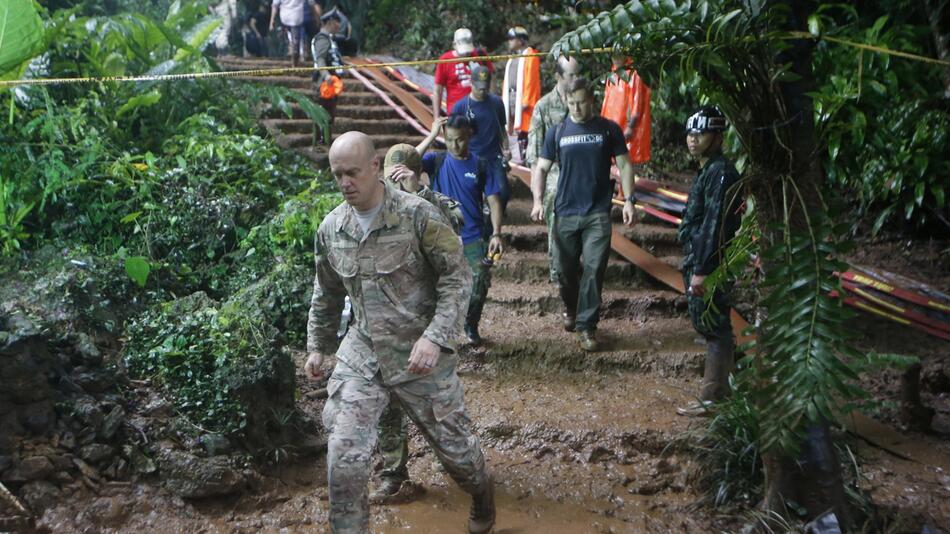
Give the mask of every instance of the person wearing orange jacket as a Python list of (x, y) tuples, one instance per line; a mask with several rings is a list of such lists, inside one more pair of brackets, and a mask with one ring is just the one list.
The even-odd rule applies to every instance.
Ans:
[(507, 119), (507, 132), (509, 137), (516, 136), (518, 149), (517, 160), (520, 164), (524, 162), (532, 113), (535, 105), (541, 97), (540, 64), (542, 58), (530, 55), (538, 52), (528, 45), (528, 33), (524, 27), (516, 26), (508, 30), (508, 49), (513, 54), (523, 54), (519, 59), (512, 58), (508, 60), (505, 69), (502, 95)]
[(632, 66), (632, 61), (621, 55), (613, 55), (612, 59), (613, 67), (612, 72), (606, 81), (604, 99), (601, 112), (602, 116), (615, 122), (621, 127), (626, 141), (631, 162), (635, 164), (642, 164), (650, 161), (651, 133), (651, 125), (650, 102), (651, 90)]

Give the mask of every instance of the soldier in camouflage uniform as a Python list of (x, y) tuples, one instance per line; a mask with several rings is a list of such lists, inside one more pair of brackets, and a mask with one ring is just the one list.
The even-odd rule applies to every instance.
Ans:
[[(529, 167), (533, 168), (537, 163), (547, 131), (556, 127), (563, 122), (568, 113), (567, 100), (567, 89), (579, 75), (580, 67), (575, 59), (562, 56), (556, 61), (556, 86), (538, 101), (533, 111), (528, 134), (526, 160)], [(559, 165), (555, 161), (548, 173), (544, 198), (544, 217), (548, 231), (549, 280), (553, 283), (558, 283), (556, 253), (553, 228), (554, 220), (554, 200), (556, 195), (559, 172)]]
[[(407, 419), (397, 399), (393, 397), (380, 419), (378, 446), (383, 459), (380, 485), (370, 496), (370, 502), (380, 502), (398, 493), (401, 486), (409, 477), (407, 466), (409, 453), (408, 446)], [(462, 222), (462, 215), (459, 203), (447, 196), (434, 191), (420, 183), (422, 168), (421, 158), (412, 145), (406, 144), (397, 144), (389, 149), (384, 160), (383, 169), (383, 176), (395, 187), (425, 199), (438, 208), (442, 214), (451, 224), (454, 232), (458, 235)]]
[(702, 388), (698, 402), (677, 410), (682, 415), (703, 415), (712, 403), (725, 397), (729, 390), (728, 378), (734, 364), (734, 343), (730, 318), (730, 287), (717, 287), (711, 297), (712, 307), (706, 307), (704, 281), (719, 265), (727, 245), (739, 228), (740, 216), (738, 209), (740, 202), (735, 186), (739, 180), (739, 175), (732, 163), (722, 154), (723, 133), (726, 128), (726, 119), (718, 108), (706, 105), (687, 120), (687, 145), (691, 155), (699, 160), (701, 168), (691, 187), (684, 217), (678, 231), (678, 240), (684, 247), (683, 277), (686, 289), (689, 313), (693, 326), (706, 340), (707, 351)]
[[(468, 526), (470, 532), (485, 533), (493, 527), (495, 516), (493, 484), (464, 406), (463, 389), (456, 372), (455, 340), (458, 336), (471, 281), (459, 239), (436, 207), (419, 197), (399, 191), (379, 179), (380, 163), (371, 139), (361, 132), (347, 132), (335, 140), (329, 151), (330, 168), (346, 200), (322, 221), (315, 239), (315, 279), (308, 324), (306, 373), (313, 379), (321, 377), (324, 355), (336, 351), (336, 364), (327, 386), (328, 394), (322, 420), (329, 433), (327, 456), (331, 531), (341, 533), (369, 532), (369, 518), (367, 486), (379, 417), (395, 396), (422, 432), (451, 477), (474, 498)], [(352, 300), (354, 323), (338, 346), (336, 332), (346, 295)]]

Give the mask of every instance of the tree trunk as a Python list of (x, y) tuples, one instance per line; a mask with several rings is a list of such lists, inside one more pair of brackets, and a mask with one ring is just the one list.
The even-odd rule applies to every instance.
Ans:
[[(943, 13), (946, 3), (939, 0), (923, 0), (923, 5), (934, 40), (936, 50), (938, 59), (945, 60), (950, 60), (950, 34), (946, 33), (941, 25), (945, 22)], [(942, 77), (944, 84), (944, 98), (950, 98), (950, 67), (944, 66), (942, 70)]]
[[(786, 108), (786, 125), (774, 131), (775, 143), (785, 148), (786, 160), (776, 160), (774, 151), (767, 161), (753, 162), (763, 176), (792, 175), (802, 199), (802, 205), (793, 206), (789, 218), (789, 230), (805, 229), (805, 215), (807, 211), (824, 209), (821, 192), (824, 180), (814, 124), (813, 102), (807, 93), (816, 89), (811, 66), (813, 42), (796, 40), (778, 61), (791, 61), (799, 80), (780, 84), (779, 89)], [(806, 435), (799, 458), (783, 457), (773, 453), (763, 455), (766, 489), (763, 506), (786, 517), (789, 511), (785, 503), (793, 502), (805, 509), (811, 520), (831, 510), (836, 514), (840, 523), (846, 527), (851, 524), (840, 466), (827, 421), (821, 421), (804, 429)], [(764, 229), (768, 223), (785, 220), (783, 191), (768, 183), (758, 185), (754, 193), (765, 201), (760, 203), (760, 219)], [(814, 8), (813, 2), (786, 0), (784, 4), (789, 8), (788, 31), (805, 31), (807, 18)], [(762, 247), (766, 248), (781, 238), (781, 230), (770, 233), (764, 230)], [(760, 331), (758, 336), (767, 336), (768, 332)]]

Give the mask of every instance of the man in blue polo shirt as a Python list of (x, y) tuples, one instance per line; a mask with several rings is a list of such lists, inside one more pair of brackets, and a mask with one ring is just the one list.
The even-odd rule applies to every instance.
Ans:
[(623, 209), (623, 223), (629, 226), (634, 225), (634, 172), (627, 151), (623, 132), (616, 123), (597, 115), (594, 105), (593, 91), (587, 79), (578, 78), (569, 86), (567, 94), (568, 115), (561, 124), (547, 131), (540, 156), (532, 172), (531, 186), (534, 200), (531, 218), (539, 222), (543, 221), (543, 202), (546, 174), (556, 160), (560, 166), (554, 210), (554, 229), (561, 297), (565, 305), (564, 326), (567, 331), (577, 331), (581, 348), (589, 353), (598, 349), (595, 333), (598, 322), (604, 276), (606, 271), (612, 229), (610, 219), (614, 183), (610, 174), (612, 160), (617, 162), (626, 199)]
[(510, 195), (504, 163), (510, 159), (507, 134), (505, 128), (505, 105), (499, 97), (490, 93), (491, 73), (486, 67), (479, 65), (472, 68), (471, 77), (471, 92), (454, 104), (451, 114), (467, 116), (471, 123), (473, 131), (468, 150), (475, 156), (482, 159), (495, 168), (494, 171), (502, 178), (499, 183), (499, 193), (503, 209), (507, 204)]
[[(502, 206), (499, 183), (504, 177), (489, 163), (471, 153), (469, 148), (472, 135), (471, 121), (462, 114), (435, 120), (429, 135), (415, 148), (423, 157), (423, 168), (429, 176), (430, 186), (433, 190), (448, 196), (461, 204), (463, 219), (461, 234), (465, 256), (472, 270), (473, 286), (466, 317), (465, 332), (471, 344), (481, 343), (478, 327), (490, 283), (490, 264), (484, 262), (486, 256), (498, 254), (503, 251), (501, 236), (502, 218)], [(438, 135), (444, 124), (447, 153), (425, 153)], [(483, 211), (483, 198), (487, 199), (490, 210), (491, 233), (487, 243), (485, 237)]]

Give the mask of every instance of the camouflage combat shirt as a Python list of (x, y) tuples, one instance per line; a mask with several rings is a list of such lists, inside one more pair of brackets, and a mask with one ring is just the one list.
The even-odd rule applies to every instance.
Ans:
[[(526, 155), (526, 161), (529, 167), (533, 167), (540, 156), (546, 134), (549, 129), (557, 127), (568, 116), (568, 109), (566, 101), (562, 101), (555, 87), (538, 101), (533, 111), (528, 136)], [(551, 167), (547, 174), (546, 191), (554, 191), (559, 177), (559, 166), (557, 162), (553, 162)]]
[[(336, 357), (371, 381), (379, 372), (385, 384), (396, 384), (425, 376), (408, 373), (408, 359), (414, 343), (423, 336), (444, 349), (435, 369), (457, 364), (454, 348), (467, 307), (471, 284), (471, 271), (462, 253), (461, 241), (436, 207), (424, 199), (386, 185), (382, 208), (364, 236), (352, 207), (344, 203), (333, 210), (320, 225), (315, 240), (315, 276), (309, 316), (307, 350), (328, 354), (336, 350)], [(346, 295), (351, 299), (354, 322), (337, 348), (336, 331)]]
[(678, 231), (678, 241), (684, 245), (684, 268), (692, 269), (692, 273), (698, 275), (707, 275), (713, 272), (721, 262), (721, 258), (727, 244), (735, 235), (739, 227), (741, 216), (739, 209), (741, 198), (734, 186), (739, 180), (739, 175), (732, 163), (720, 153), (710, 158), (694, 179), (689, 195), (685, 213)]

